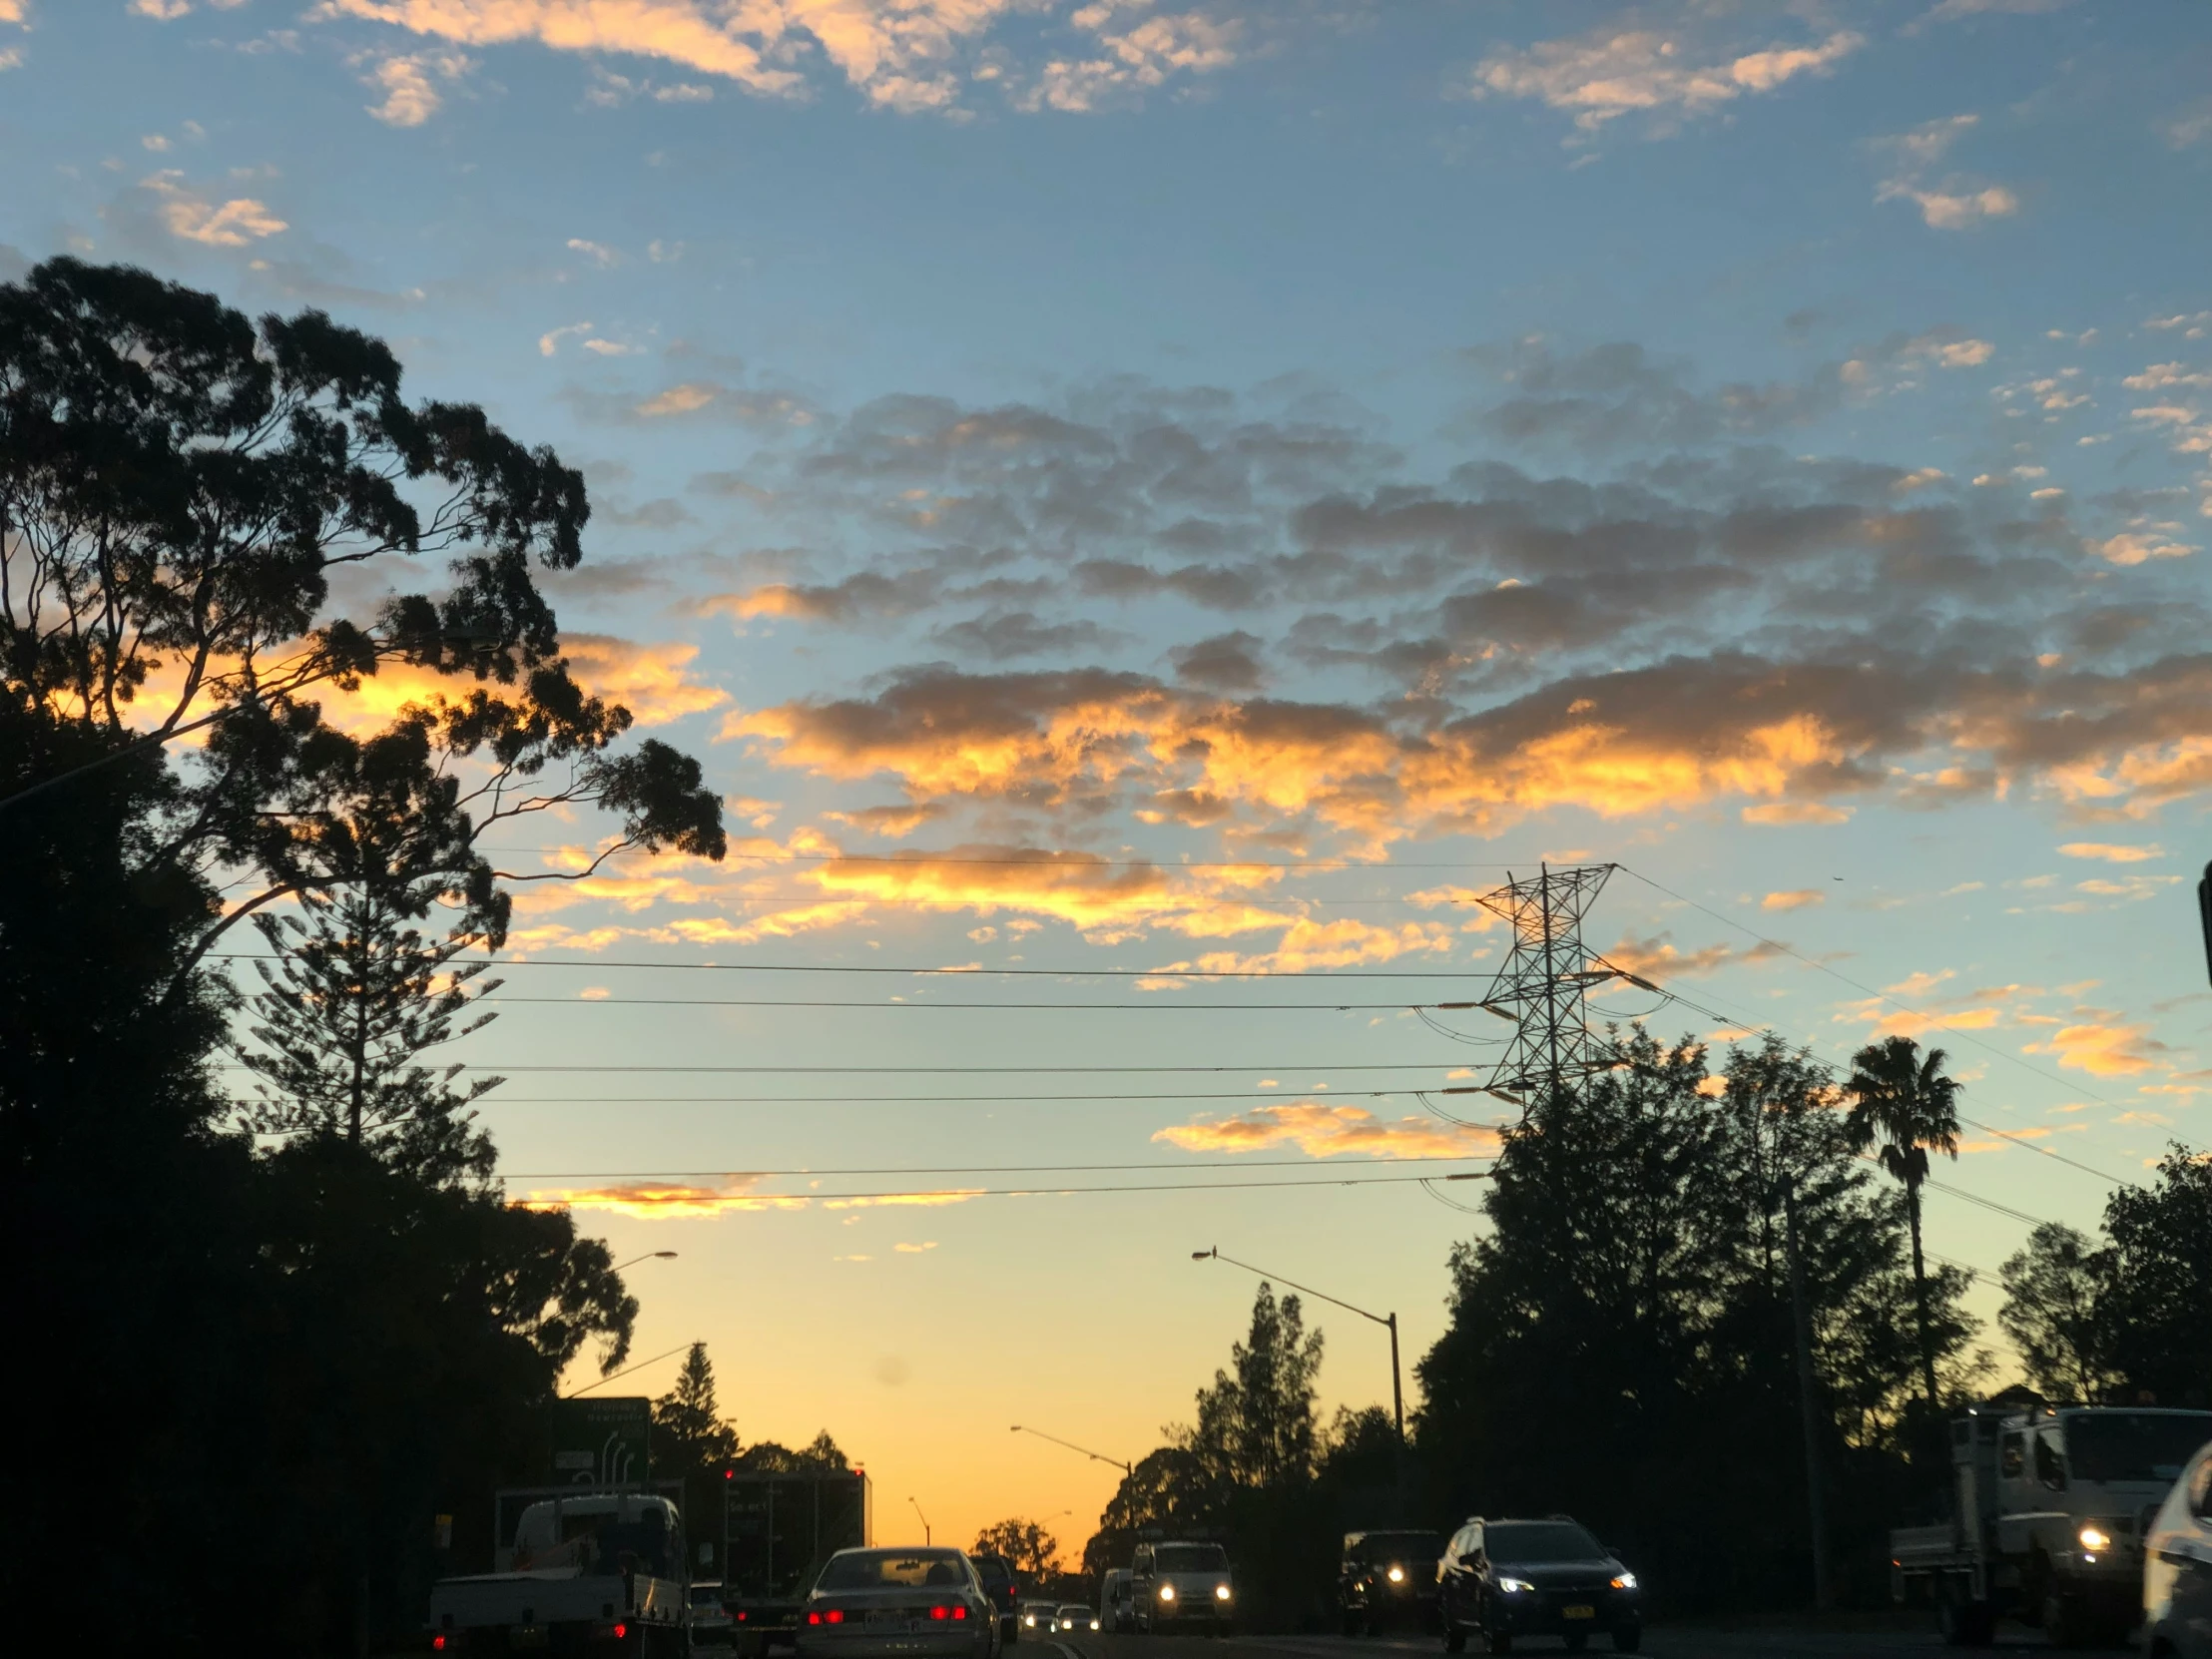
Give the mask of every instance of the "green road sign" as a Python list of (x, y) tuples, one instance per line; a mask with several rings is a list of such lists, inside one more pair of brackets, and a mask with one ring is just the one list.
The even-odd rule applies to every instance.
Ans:
[(555, 1400), (552, 1409), (552, 1479), (555, 1483), (594, 1487), (615, 1487), (642, 1484), (649, 1476), (650, 1399), (640, 1396)]

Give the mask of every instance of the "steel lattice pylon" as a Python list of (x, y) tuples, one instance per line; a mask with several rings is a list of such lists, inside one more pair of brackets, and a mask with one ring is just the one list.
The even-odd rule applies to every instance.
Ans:
[(1609, 863), (1553, 869), (1541, 865), (1538, 877), (1512, 880), (1476, 900), (1513, 926), (1513, 943), (1480, 1005), (1515, 1022), (1516, 1030), (1484, 1087), (1525, 1108), (1533, 1097), (1554, 1090), (1563, 1082), (1608, 1068), (1603, 1042), (1587, 1026), (1585, 994), (1591, 983), (1617, 976), (1614, 968), (1594, 966), (1580, 935), (1580, 922), (1615, 866)]

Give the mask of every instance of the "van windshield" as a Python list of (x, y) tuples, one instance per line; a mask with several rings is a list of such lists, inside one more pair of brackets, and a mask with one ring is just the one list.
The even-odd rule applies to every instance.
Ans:
[(2064, 1437), (2073, 1478), (2094, 1483), (2173, 1481), (2198, 1447), (2212, 1440), (2212, 1412), (2166, 1413), (2098, 1413), (2074, 1416), (2065, 1420)]
[(1441, 1540), (1435, 1534), (1423, 1532), (1373, 1532), (1365, 1535), (1355, 1550), (1357, 1558), (1370, 1564), (1414, 1561), (1435, 1561), (1443, 1552)]
[(1223, 1546), (1208, 1544), (1181, 1544), (1158, 1547), (1155, 1552), (1156, 1571), (1168, 1573), (1224, 1571), (1229, 1567)]

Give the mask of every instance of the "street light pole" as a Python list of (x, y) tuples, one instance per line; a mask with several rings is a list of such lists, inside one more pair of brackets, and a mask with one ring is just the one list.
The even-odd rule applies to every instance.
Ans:
[(646, 1254), (616, 1265), (609, 1272), (620, 1272), (646, 1260), (663, 1259), (675, 1259), (679, 1254), (671, 1249)]
[(1223, 1255), (1216, 1248), (1191, 1253), (1194, 1261), (1219, 1260), (1346, 1310), (1387, 1329), (1390, 1341), (1394, 1425), (1400, 1448), (1404, 1443), (1404, 1430), (1397, 1323), (1395, 1314), (1378, 1315), (1250, 1264)]
[(1011, 1432), (1026, 1432), (1078, 1452), (1087, 1457), (1121, 1469), (1126, 1474), (1133, 1474), (1133, 1467), (1130, 1463), (1096, 1452), (1042, 1431), (1023, 1425), (1010, 1425)]
[(930, 1526), (915, 1497), (909, 1496), (909, 1502), (914, 1508), (924, 1527), (924, 1542), (926, 1547), (933, 1543)]

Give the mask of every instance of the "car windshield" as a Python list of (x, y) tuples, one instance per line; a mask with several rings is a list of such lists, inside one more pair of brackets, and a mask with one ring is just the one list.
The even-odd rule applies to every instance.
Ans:
[(1596, 1559), (1606, 1553), (1584, 1529), (1570, 1522), (1497, 1523), (1486, 1528), (1484, 1546), (1491, 1561), (1532, 1564)]
[(1071, 1604), (1060, 1608), (1059, 1615), (1063, 1621), (1072, 1621), (1087, 1618), (1089, 1611), (1087, 1606)]
[(817, 1592), (869, 1590), (896, 1587), (963, 1588), (967, 1580), (957, 1551), (925, 1550), (865, 1550), (840, 1552), (827, 1563), (815, 1587)]
[(1357, 1547), (1357, 1558), (1370, 1563), (1382, 1563), (1424, 1560), (1433, 1561), (1442, 1554), (1441, 1542), (1437, 1535), (1423, 1532), (1368, 1533)]
[(2212, 1438), (2212, 1413), (2089, 1413), (2067, 1419), (2063, 1430), (2073, 1478), (2094, 1483), (2173, 1481), (2196, 1450)]
[(1160, 1547), (1155, 1553), (1156, 1570), (1166, 1573), (1220, 1571), (1227, 1570), (1226, 1552), (1221, 1545), (1184, 1544)]
[(692, 1586), (690, 1598), (691, 1604), (696, 1607), (714, 1608), (720, 1605), (721, 1591), (719, 1583)]

